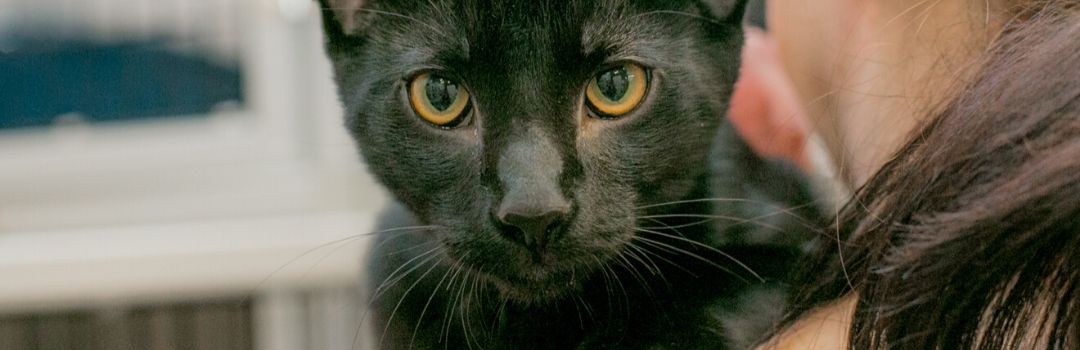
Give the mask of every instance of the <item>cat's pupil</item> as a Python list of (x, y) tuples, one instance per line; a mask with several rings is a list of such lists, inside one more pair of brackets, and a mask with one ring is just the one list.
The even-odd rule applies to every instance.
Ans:
[(429, 102), (433, 108), (439, 111), (445, 111), (449, 109), (456, 100), (458, 92), (458, 87), (456, 83), (447, 79), (437, 76), (431, 76), (425, 88), (425, 92)]
[(620, 101), (626, 94), (629, 87), (630, 76), (625, 68), (617, 68), (601, 73), (597, 78), (597, 86), (602, 94), (608, 99), (615, 102)]

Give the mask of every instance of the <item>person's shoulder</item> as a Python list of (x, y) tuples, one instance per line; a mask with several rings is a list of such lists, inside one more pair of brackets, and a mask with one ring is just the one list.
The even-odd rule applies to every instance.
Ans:
[(847, 349), (848, 332), (857, 301), (857, 296), (849, 296), (845, 298), (824, 306), (802, 317), (790, 327), (756, 348), (756, 350), (840, 350)]

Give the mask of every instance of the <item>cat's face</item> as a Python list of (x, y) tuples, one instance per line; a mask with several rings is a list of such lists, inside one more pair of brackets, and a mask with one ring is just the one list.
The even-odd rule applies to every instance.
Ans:
[(734, 0), (392, 0), (324, 0), (328, 44), (348, 125), (372, 171), (422, 222), (440, 227), (432, 232), (445, 248), (445, 261), (459, 264), (484, 277), (507, 296), (518, 301), (545, 301), (581, 287), (580, 280), (595, 272), (598, 263), (616, 258), (634, 236), (641, 206), (685, 198), (706, 174), (706, 157), (724, 113), (737, 70), (742, 34), (740, 27), (742, 5)]

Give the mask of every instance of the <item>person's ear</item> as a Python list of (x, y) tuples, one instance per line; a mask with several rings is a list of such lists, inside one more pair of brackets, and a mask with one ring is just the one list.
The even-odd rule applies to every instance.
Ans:
[(809, 121), (792, 83), (783, 70), (775, 44), (765, 33), (755, 29), (747, 29), (739, 79), (732, 97), (729, 118), (733, 125), (742, 137), (757, 154), (766, 158), (783, 159), (791, 162), (805, 171), (812, 171), (806, 152), (807, 141), (810, 133)]
[(359, 15), (366, 0), (318, 0), (326, 33), (332, 38), (340, 36), (349, 36), (354, 35), (360, 32), (363, 26), (363, 16)]

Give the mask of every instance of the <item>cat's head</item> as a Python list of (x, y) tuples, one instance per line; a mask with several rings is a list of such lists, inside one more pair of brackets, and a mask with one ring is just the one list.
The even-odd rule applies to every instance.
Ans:
[(598, 263), (614, 259), (633, 238), (642, 206), (686, 198), (706, 175), (706, 156), (723, 117), (738, 68), (743, 0), (322, 0), (328, 52), (334, 65), (340, 96), (345, 106), (347, 124), (372, 172), (424, 223), (440, 227), (431, 232), (445, 247), (445, 259), (479, 273), (511, 299), (527, 302), (549, 300), (580, 287), (580, 279), (592, 274)]

